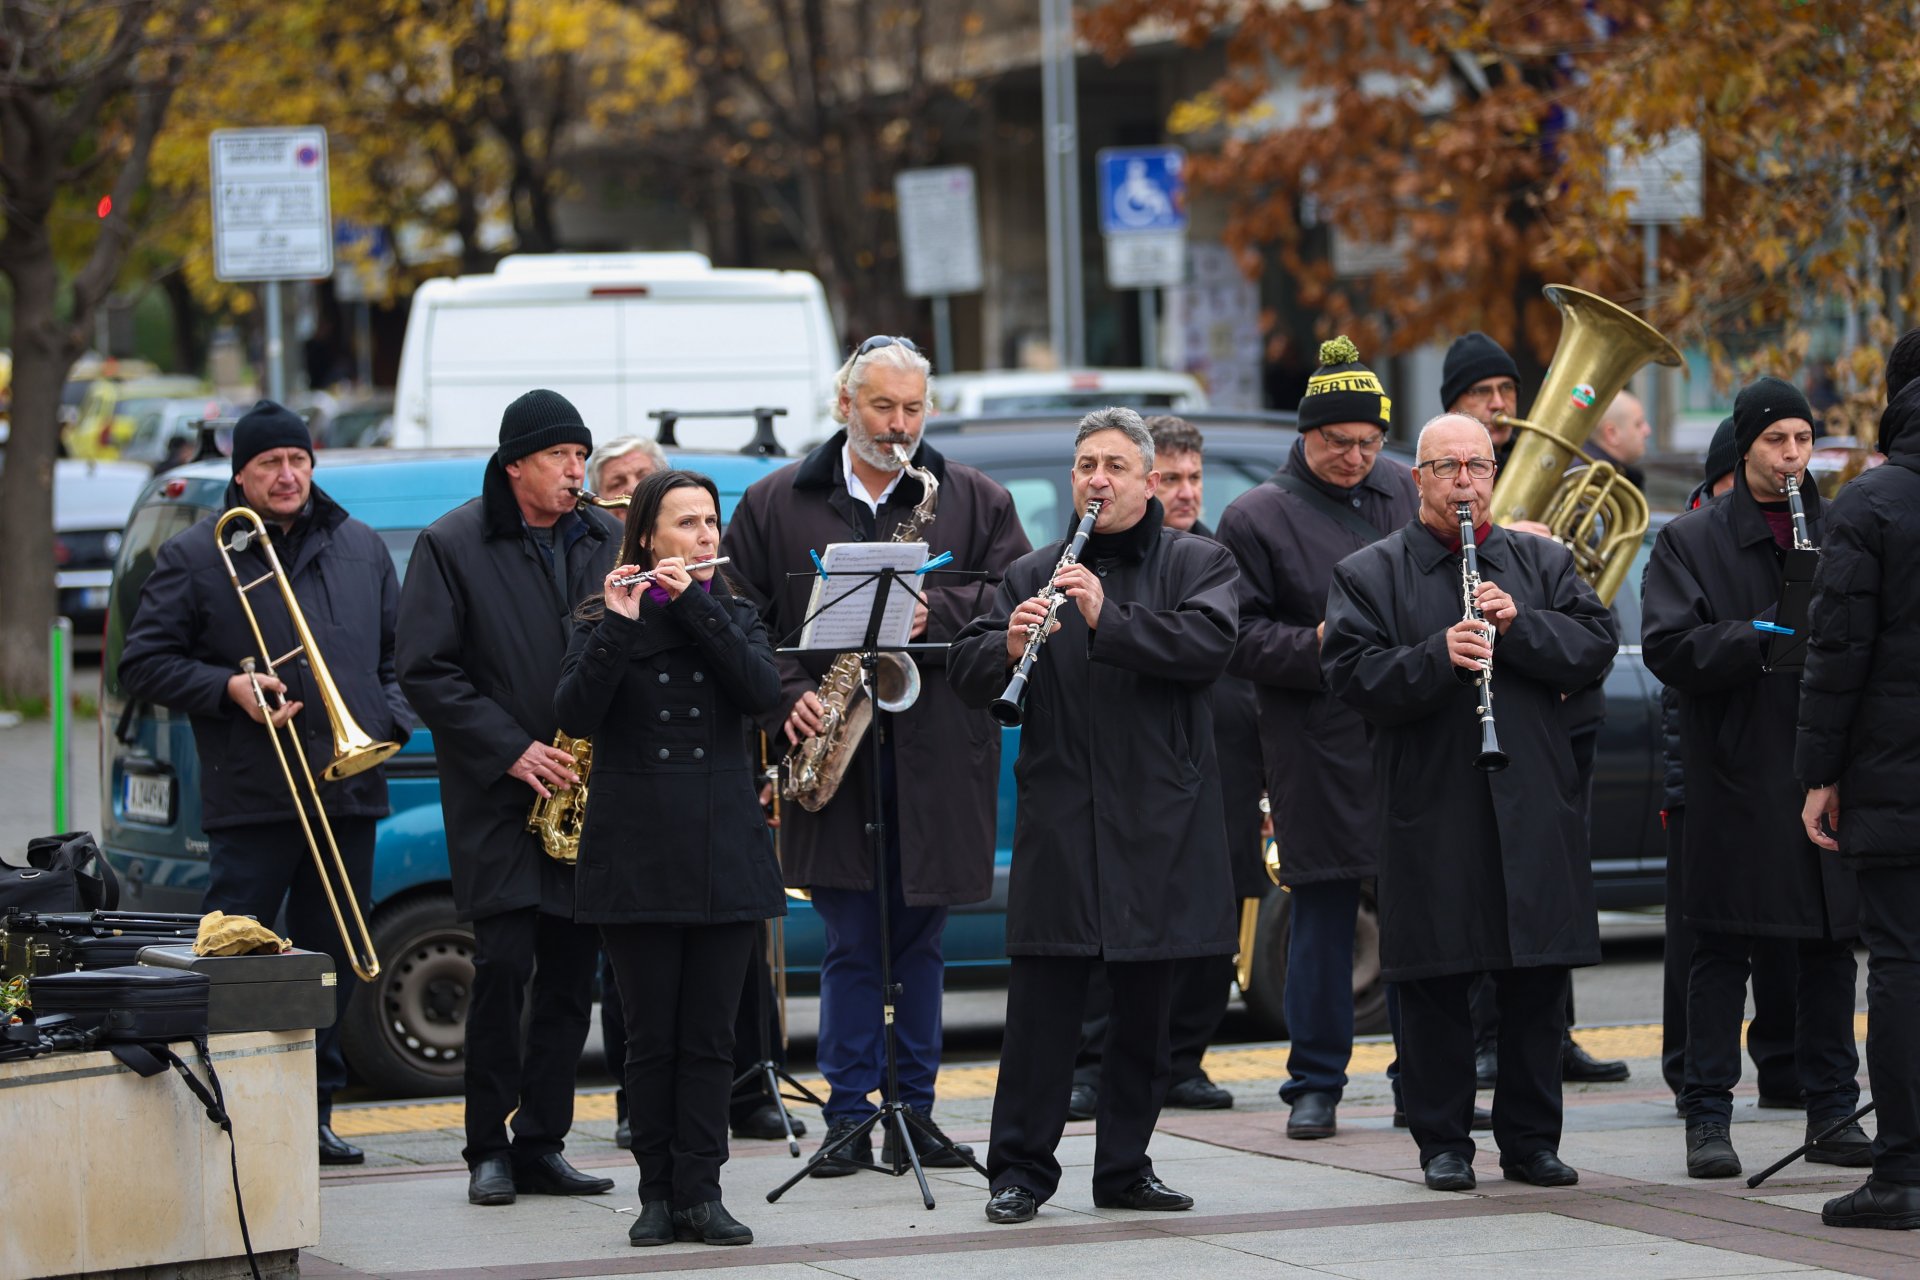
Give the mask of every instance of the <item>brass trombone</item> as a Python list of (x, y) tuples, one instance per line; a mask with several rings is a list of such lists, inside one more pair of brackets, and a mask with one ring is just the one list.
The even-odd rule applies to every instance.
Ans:
[[(371, 982), (380, 972), (378, 957), (319, 795), (319, 781), (336, 782), (376, 767), (399, 749), (399, 743), (373, 740), (352, 717), (320, 653), (262, 519), (250, 508), (235, 507), (220, 515), (213, 534), (260, 654), (270, 652), (248, 594), (269, 580), (277, 582), (298, 644), (277, 658), (245, 658), (241, 662), (272, 742), (352, 969), (361, 980)], [(284, 691), (270, 696), (260, 681), (259, 666), (276, 679), (278, 665), (303, 654), (329, 722), (334, 745), (333, 756), (316, 780), (292, 720), (276, 727), (273, 715), (288, 703)], [(333, 864), (329, 870), (281, 738), (280, 728), (285, 728)], [(233, 557), (257, 540), (269, 571), (243, 583)], [(344, 896), (354, 924), (351, 932), (339, 901)], [(229, 545), (228, 528), (236, 523), (250, 526), (236, 530)]]

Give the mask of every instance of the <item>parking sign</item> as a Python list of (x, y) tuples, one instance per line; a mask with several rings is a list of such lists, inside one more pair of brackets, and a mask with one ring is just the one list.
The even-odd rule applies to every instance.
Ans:
[(1109, 235), (1149, 232), (1184, 232), (1188, 226), (1184, 177), (1184, 149), (1177, 147), (1102, 148), (1097, 157), (1101, 230)]
[(318, 127), (215, 130), (209, 139), (215, 274), (222, 281), (264, 281), (320, 278), (333, 272), (333, 235), (328, 190), (326, 129)]

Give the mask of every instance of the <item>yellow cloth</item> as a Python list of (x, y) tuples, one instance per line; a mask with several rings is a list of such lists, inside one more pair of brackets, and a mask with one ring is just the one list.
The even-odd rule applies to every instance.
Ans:
[(250, 954), (277, 954), (290, 950), (290, 944), (269, 928), (248, 917), (213, 911), (202, 917), (193, 947), (194, 954), (205, 956), (234, 956)]

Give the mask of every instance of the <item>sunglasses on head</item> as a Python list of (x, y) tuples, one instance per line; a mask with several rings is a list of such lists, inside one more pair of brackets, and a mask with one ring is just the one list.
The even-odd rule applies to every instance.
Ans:
[(856, 350), (856, 357), (865, 355), (874, 350), (897, 344), (902, 346), (917, 355), (922, 354), (919, 347), (909, 338), (884, 335), (876, 335), (862, 342)]

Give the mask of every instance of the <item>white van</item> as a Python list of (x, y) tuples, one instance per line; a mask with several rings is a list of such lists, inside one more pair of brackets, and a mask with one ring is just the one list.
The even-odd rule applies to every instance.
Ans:
[(964, 372), (936, 377), (932, 391), (936, 409), (942, 414), (966, 417), (1066, 412), (1083, 413), (1111, 406), (1126, 406), (1144, 413), (1198, 411), (1209, 407), (1205, 390), (1193, 374), (1166, 370), (1142, 369), (1065, 369)]
[[(597, 440), (658, 432), (652, 410), (750, 410), (764, 405), (786, 409), (786, 416), (773, 419), (777, 439), (789, 454), (797, 454), (837, 429), (828, 417), (833, 377), (843, 359), (820, 282), (808, 272), (714, 268), (702, 254), (681, 253), (515, 255), (503, 259), (493, 274), (429, 280), (414, 295), (396, 387), (393, 444), (402, 447), (494, 444), (505, 405), (536, 386), (558, 390), (577, 406)], [(740, 449), (754, 437), (753, 419), (681, 420), (676, 439), (690, 449)]]

